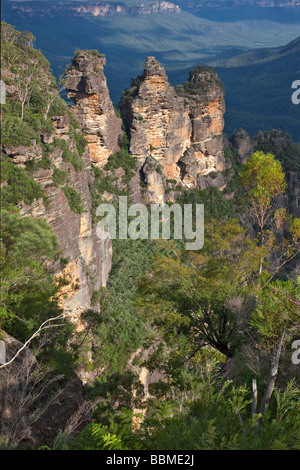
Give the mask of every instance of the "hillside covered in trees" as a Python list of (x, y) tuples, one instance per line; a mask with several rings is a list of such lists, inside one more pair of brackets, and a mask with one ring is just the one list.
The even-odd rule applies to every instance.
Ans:
[[(175, 89), (170, 85), (163, 67), (151, 56), (146, 58), (143, 73), (131, 81), (131, 86), (122, 93), (118, 110), (112, 106), (104, 72), (105, 57), (96, 50), (78, 50), (58, 85), (45, 58), (34, 46), (34, 36), (1, 22), (2, 79), (6, 90), (6, 102), (1, 104), (1, 215), (0, 386), (0, 449), (109, 450), (295, 450), (300, 448), (300, 325), (300, 277), (299, 260), (300, 238), (300, 145), (279, 129), (258, 133), (252, 138), (241, 128), (228, 139), (223, 135), (225, 106), (223, 85), (212, 67), (199, 66), (191, 70), (188, 81)], [(169, 212), (171, 237), (101, 238), (97, 229), (100, 220), (97, 208), (104, 203), (116, 208), (118, 229), (121, 225), (119, 197), (149, 209), (154, 202), (164, 209), (193, 207), (192, 229), (197, 226), (197, 206), (204, 204), (204, 245), (198, 250), (185, 249), (188, 237), (175, 237), (175, 213)], [(59, 95), (63, 87), (74, 104), (69, 106)]]

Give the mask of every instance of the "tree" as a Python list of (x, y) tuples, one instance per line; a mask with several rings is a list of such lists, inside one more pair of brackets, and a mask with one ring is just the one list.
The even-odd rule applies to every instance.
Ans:
[[(248, 298), (249, 290), (255, 279), (261, 255), (261, 248), (256, 246), (246, 234), (244, 229), (234, 220), (229, 220), (222, 225), (215, 221), (206, 222), (206, 241), (203, 249), (200, 253), (174, 251), (175, 255), (170, 257), (164, 256), (156, 259), (151, 275), (145, 276), (142, 280), (139, 287), (139, 302), (149, 320), (154, 322), (163, 339), (172, 352), (168, 357), (169, 365), (177, 359), (182, 362), (195, 353), (204, 346), (209, 345), (228, 357), (232, 357), (239, 343), (243, 339), (249, 320), (248, 316), (251, 303)], [(236, 311), (230, 301), (238, 297), (241, 301), (241, 308)]]
[[(51, 305), (51, 299), (57, 290), (53, 277), (47, 268), (48, 261), (54, 258), (58, 250), (58, 241), (50, 226), (42, 219), (35, 219), (28, 217), (21, 217), (16, 213), (12, 213), (3, 209), (1, 213), (1, 291), (0, 314), (0, 325), (11, 333), (18, 332), (19, 339), (26, 340), (30, 332), (39, 327), (41, 323), (47, 319), (47, 313), (51, 315), (58, 310), (55, 302)], [(13, 321), (17, 319), (17, 324)]]
[(248, 204), (248, 209), (255, 222), (259, 227), (261, 239), (263, 239), (263, 232), (272, 215), (278, 207), (278, 197), (285, 191), (286, 187), (285, 175), (279, 162), (271, 153), (265, 154), (259, 150), (252, 155), (243, 168), (240, 174), (240, 180), (242, 184), (247, 191), (246, 196)]
[[(300, 236), (300, 223), (299, 219), (294, 219), (288, 215), (280, 199), (287, 187), (284, 172), (280, 162), (270, 153), (265, 154), (261, 151), (257, 151), (250, 158), (240, 172), (240, 181), (246, 190), (246, 209), (252, 218), (258, 229), (258, 239), (261, 246), (265, 246), (272, 253), (277, 256), (277, 266), (271, 278), (289, 261), (297, 256), (300, 246), (299, 242)], [(263, 257), (260, 264), (260, 273), (262, 273), (263, 267)]]

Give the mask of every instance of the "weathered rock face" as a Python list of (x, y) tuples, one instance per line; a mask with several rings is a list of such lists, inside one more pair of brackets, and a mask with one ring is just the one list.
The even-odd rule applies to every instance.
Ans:
[(246, 162), (247, 158), (249, 158), (252, 154), (254, 150), (254, 145), (250, 137), (246, 131), (242, 129), (239, 129), (239, 130), (235, 132), (230, 140), (230, 142), (234, 149), (237, 151), (239, 159), (242, 164)]
[(82, 3), (76, 0), (75, 2), (59, 3), (56, 6), (49, 4), (38, 3), (35, 7), (27, 5), (21, 5), (15, 4), (7, 8), (15, 14), (18, 14), (22, 16), (28, 16), (30, 17), (34, 15), (43, 17), (48, 15), (51, 16), (59, 14), (65, 16), (98, 17), (107, 16), (109, 17), (117, 15), (145, 15), (163, 12), (172, 12), (179, 13), (181, 10), (179, 6), (169, 1), (160, 1), (145, 3), (134, 6), (128, 6), (123, 3), (91, 2)]
[[(58, 146), (48, 155), (50, 163), (50, 168), (41, 168), (31, 172), (31, 176), (39, 183), (48, 201), (47, 207), (43, 198), (37, 199), (29, 205), (19, 202), (20, 215), (45, 219), (53, 229), (60, 245), (60, 257), (49, 266), (57, 279), (64, 278), (59, 295), (60, 305), (68, 317), (80, 328), (79, 319), (81, 312), (91, 307), (95, 309), (100, 308), (91, 305), (92, 291), (97, 291), (106, 284), (111, 267), (112, 251), (112, 244), (110, 239), (103, 240), (99, 239), (96, 233), (96, 228), (92, 223), (92, 200), (89, 186), (93, 183), (94, 177), (87, 149), (82, 156), (82, 169), (76, 171), (73, 165), (63, 158), (63, 149)], [(3, 146), (2, 151), (16, 166), (24, 167), (31, 161), (40, 162), (43, 156), (42, 145), (34, 140), (30, 146), (21, 145), (10, 148)], [(76, 154), (77, 151), (74, 138), (70, 132), (70, 120), (68, 114), (52, 117), (53, 131), (50, 135), (42, 136), (51, 144), (55, 138), (66, 142), (68, 151)], [(64, 186), (74, 189), (81, 198), (81, 203), (83, 210), (80, 214), (73, 211), (63, 190)], [(57, 185), (52, 177), (56, 169), (65, 173), (66, 181), (61, 185)]]
[(176, 91), (169, 83), (164, 68), (152, 57), (147, 57), (143, 75), (134, 80), (130, 89), (123, 92), (119, 107), (130, 138), (130, 153), (137, 158), (145, 181), (148, 187), (148, 193), (150, 201), (163, 203), (168, 199), (176, 198), (175, 191), (169, 191), (166, 195), (166, 189), (170, 183), (188, 188), (196, 187), (198, 175), (206, 175), (213, 171), (223, 171), (225, 167), (222, 132), (224, 125), (223, 117), (225, 110), (223, 91), (222, 87), (214, 71), (203, 68), (196, 68), (190, 74), (190, 81)]
[(225, 162), (223, 150), (223, 136), (225, 105), (223, 87), (214, 70), (200, 66), (192, 70), (189, 75), (189, 81), (181, 87), (179, 87), (179, 93), (184, 97), (190, 111), (190, 117), (192, 124), (192, 133), (191, 137), (192, 151), (197, 162), (200, 175), (205, 175), (213, 171), (223, 171), (225, 168)]
[(271, 131), (259, 131), (253, 138), (253, 143), (255, 147), (262, 143), (268, 143), (272, 145), (276, 149), (280, 152), (284, 151), (288, 147), (292, 145), (293, 143), (291, 136), (285, 132), (278, 129), (275, 129)]
[(188, 110), (184, 106), (184, 100), (178, 96), (175, 90), (168, 82), (165, 71), (153, 57), (147, 57), (143, 75), (134, 82), (132, 88), (124, 92), (119, 106), (122, 116), (130, 134), (130, 153), (138, 159), (140, 168), (145, 164), (143, 170), (151, 195), (151, 200), (162, 202), (164, 191), (160, 175), (155, 175), (154, 165), (148, 165), (151, 158), (157, 162), (157, 169), (161, 168), (166, 179), (180, 180), (180, 170), (177, 163), (190, 144), (190, 137), (192, 129)]
[(120, 148), (120, 139), (122, 134), (121, 127), (121, 119), (117, 117), (109, 95), (106, 78), (103, 72), (103, 68), (106, 62), (105, 58), (96, 52), (91, 51), (77, 53), (67, 74), (65, 86), (68, 92), (68, 97), (74, 99), (75, 105), (71, 108), (80, 125), (88, 143), (88, 148), (90, 161), (95, 165), (99, 167), (103, 167), (111, 154), (116, 153)]
[(44, 217), (52, 227), (60, 243), (61, 257), (51, 267), (56, 277), (64, 277), (68, 283), (61, 288), (61, 306), (72, 321), (77, 322), (80, 313), (91, 306), (91, 298), (94, 290), (98, 290), (106, 284), (111, 267), (112, 247), (110, 239), (102, 240), (97, 237), (95, 228), (92, 224), (92, 204), (89, 186), (93, 181), (90, 162), (86, 151), (82, 157), (84, 164), (83, 171), (75, 171), (73, 165), (63, 160), (60, 150), (51, 157), (55, 159), (55, 167), (68, 173), (68, 185), (75, 189), (81, 198), (84, 211), (80, 214), (75, 213), (69, 205), (67, 197), (61, 187), (56, 187), (53, 182), (53, 169), (43, 169), (33, 172), (32, 176), (40, 184), (48, 199), (48, 204), (46, 208), (42, 199), (37, 200), (29, 206), (21, 202), (20, 207), (22, 216)]

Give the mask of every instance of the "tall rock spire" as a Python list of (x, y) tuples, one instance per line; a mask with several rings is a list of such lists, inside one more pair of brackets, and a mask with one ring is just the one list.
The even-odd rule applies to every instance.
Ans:
[(122, 123), (121, 119), (117, 117), (109, 95), (106, 78), (103, 72), (106, 61), (105, 57), (96, 51), (79, 51), (76, 54), (66, 75), (65, 85), (68, 93), (68, 97), (74, 99), (74, 104), (72, 110), (77, 119), (80, 124), (88, 143), (89, 157), (91, 162), (98, 167), (103, 167), (111, 154), (116, 153), (120, 148), (120, 140), (122, 133), (121, 127)]
[(189, 81), (182, 86), (175, 90), (168, 81), (164, 68), (152, 57), (147, 57), (143, 74), (132, 81), (131, 87), (123, 92), (119, 107), (130, 138), (130, 153), (138, 159), (145, 182), (147, 186), (149, 198), (152, 202), (164, 202), (168, 199), (177, 198), (173, 188), (183, 187), (190, 188), (198, 186), (202, 188), (204, 176), (212, 172), (220, 172), (218, 183), (221, 189), (225, 183), (221, 173), (226, 168), (223, 147), (223, 134), (225, 105), (223, 86), (213, 69), (205, 67), (197, 67), (190, 72)]

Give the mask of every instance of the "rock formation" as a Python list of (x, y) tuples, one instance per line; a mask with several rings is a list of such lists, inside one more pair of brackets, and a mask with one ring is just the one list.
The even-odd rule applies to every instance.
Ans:
[(120, 148), (120, 139), (122, 134), (121, 127), (121, 119), (117, 117), (113, 106), (109, 96), (106, 79), (103, 71), (106, 61), (105, 57), (96, 51), (79, 51), (72, 60), (72, 64), (67, 73), (65, 85), (68, 93), (68, 97), (73, 99), (75, 104), (72, 108), (73, 112), (81, 126), (87, 140), (90, 161), (95, 165), (99, 167), (103, 167), (111, 154), (116, 153)]
[[(72, 321), (78, 324), (79, 314), (86, 309), (91, 307), (91, 299), (93, 292), (98, 290), (106, 284), (111, 267), (112, 245), (109, 239), (103, 240), (99, 239), (96, 233), (96, 228), (92, 223), (92, 201), (89, 187), (93, 182), (94, 177), (87, 150), (81, 157), (82, 167), (79, 171), (74, 168), (73, 164), (65, 160), (63, 149), (58, 146), (47, 156), (51, 164), (49, 168), (39, 168), (31, 172), (31, 176), (39, 183), (47, 199), (47, 206), (43, 198), (37, 199), (31, 204), (27, 204), (23, 201), (19, 202), (20, 215), (43, 218), (49, 223), (57, 237), (60, 245), (60, 257), (49, 266), (57, 279), (64, 278), (64, 282), (60, 292), (61, 306)], [(42, 150), (41, 145), (34, 141), (30, 147), (22, 146), (9, 148), (3, 147), (3, 152), (15, 165), (23, 167), (32, 161), (39, 162), (42, 158)], [(77, 152), (73, 136), (70, 133), (69, 116), (53, 116), (53, 132), (51, 140), (55, 137), (66, 143), (69, 151), (75, 154)], [(76, 213), (70, 206), (64, 190), (65, 186), (74, 189), (81, 199), (82, 213)], [(58, 186), (54, 180), (54, 173), (57, 169), (67, 175), (66, 183)]]
[(211, 172), (222, 171), (226, 168), (223, 150), (223, 132), (225, 107), (222, 86), (214, 71), (203, 67), (198, 67), (190, 73), (190, 81), (176, 90), (169, 84), (164, 68), (152, 57), (147, 57), (143, 75), (132, 81), (132, 87), (123, 92), (119, 107), (130, 138), (130, 153), (137, 158), (148, 189), (149, 197), (152, 202), (165, 202), (165, 200), (174, 198), (174, 191), (170, 191), (170, 186), (167, 197), (165, 191), (168, 185), (180, 185), (187, 188), (196, 187), (198, 176), (207, 175)]
[(68, 173), (68, 185), (76, 190), (80, 194), (84, 211), (80, 214), (75, 213), (71, 208), (63, 189), (54, 185), (53, 178), (54, 167), (49, 169), (40, 169), (32, 173), (33, 178), (40, 184), (48, 199), (48, 204), (46, 208), (43, 199), (35, 200), (33, 204), (27, 205), (22, 201), (20, 205), (20, 214), (25, 216), (42, 217), (51, 225), (59, 241), (61, 253), (61, 257), (53, 264), (52, 269), (57, 278), (63, 277), (67, 282), (61, 289), (61, 306), (72, 321), (77, 322), (80, 313), (91, 306), (90, 301), (94, 290), (98, 290), (106, 284), (111, 266), (112, 247), (110, 239), (100, 240), (96, 234), (96, 229), (92, 224), (92, 204), (89, 186), (93, 181), (93, 177), (87, 151), (81, 156), (85, 166), (82, 171), (76, 171), (71, 163), (63, 161), (62, 152), (58, 151), (52, 156), (55, 160), (55, 167)]
[(246, 162), (247, 158), (251, 156), (254, 150), (254, 145), (250, 137), (246, 131), (242, 129), (238, 129), (233, 135), (230, 140), (230, 142), (234, 149), (237, 151), (239, 159), (242, 164)]

